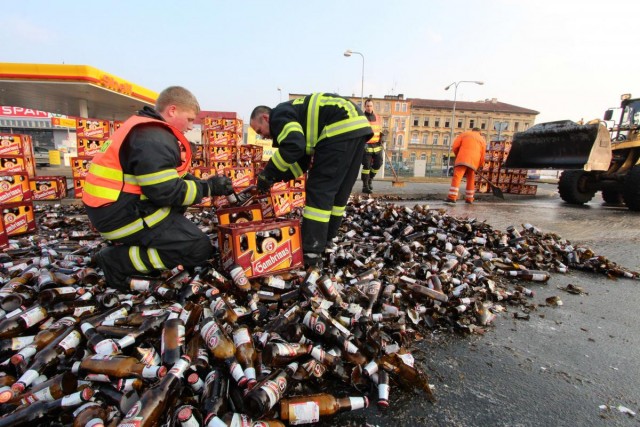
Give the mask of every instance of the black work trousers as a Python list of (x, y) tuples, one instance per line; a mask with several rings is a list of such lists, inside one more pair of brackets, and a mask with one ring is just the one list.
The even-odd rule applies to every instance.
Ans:
[(357, 180), (367, 137), (358, 137), (341, 141), (325, 140), (316, 145), (311, 167), (308, 172), (306, 188), (306, 204), (302, 224), (302, 239), (303, 253), (322, 253), (328, 241), (335, 237), (341, 224), (344, 210), (354, 184)]
[(373, 149), (382, 146), (378, 143), (374, 144), (367, 144), (365, 147), (365, 151), (363, 155), (362, 166), (362, 175), (368, 175), (372, 178), (375, 176), (381, 167), (383, 162), (383, 153), (381, 150), (373, 153)]
[[(143, 275), (166, 268), (170, 269), (180, 265), (186, 268), (190, 268), (204, 264), (213, 255), (213, 248), (209, 237), (198, 228), (195, 224), (179, 213), (173, 212), (156, 228), (143, 230), (131, 236), (118, 240), (114, 245), (103, 248), (98, 254), (97, 260), (105, 275), (107, 286), (124, 291), (128, 291), (127, 278), (132, 275)], [(170, 223), (164, 224), (165, 220)]]

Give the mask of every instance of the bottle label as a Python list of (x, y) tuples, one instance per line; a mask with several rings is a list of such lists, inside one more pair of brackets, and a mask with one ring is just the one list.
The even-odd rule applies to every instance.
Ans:
[(240, 328), (233, 333), (233, 338), (234, 344), (238, 347), (244, 344), (250, 343), (251, 342), (251, 338), (249, 334), (249, 332), (247, 328)]
[(23, 319), (26, 329), (38, 323), (45, 318), (47, 313), (45, 309), (40, 307), (28, 311), (19, 316)]
[(205, 342), (210, 349), (216, 348), (219, 342), (220, 330), (218, 326), (215, 321), (211, 321), (202, 328), (201, 334)]
[(415, 360), (413, 356), (411, 354), (407, 353), (403, 354), (397, 356), (407, 365), (413, 368)]
[[(281, 394), (280, 393), (280, 388), (277, 382), (280, 378), (279, 378), (274, 381), (272, 380), (267, 381), (262, 385), (261, 389), (265, 391), (268, 397), (269, 401), (268, 409), (271, 409), (280, 398)], [(285, 387), (286, 389), (286, 380), (283, 376), (282, 378), (284, 381)]]
[(17, 382), (24, 384), (26, 388), (27, 387), (32, 384), (35, 379), (39, 377), (40, 374), (35, 370), (30, 369), (25, 372), (20, 378)]
[[(379, 384), (378, 387), (378, 399), (381, 401), (388, 401), (389, 395), (389, 384)], [(352, 407), (352, 409), (356, 409), (353, 406)]]
[(312, 423), (318, 422), (320, 418), (320, 413), (319, 406), (316, 402), (312, 401), (311, 402), (293, 403), (288, 404), (289, 412), (289, 425), (296, 425)]
[(149, 280), (141, 279), (136, 279), (134, 278), (130, 280), (130, 289), (134, 291), (138, 291), (142, 292), (150, 290), (149, 289), (151, 284)]
[(75, 418), (83, 411), (88, 408), (92, 407), (96, 407), (101, 406), (97, 403), (93, 402), (88, 402), (84, 404), (83, 404), (72, 413), (74, 418)]
[(35, 336), (21, 336), (23, 337), (18, 337), (12, 338), (11, 343), (11, 350), (18, 350), (23, 348), (32, 343), (34, 342)]
[(118, 352), (118, 347), (116, 343), (111, 339), (105, 339), (96, 344), (94, 349), (97, 354), (91, 358), (107, 357)]
[(84, 306), (76, 307), (73, 312), (73, 316), (80, 317), (81, 317), (86, 313), (92, 314), (97, 308), (95, 305), (90, 305), (88, 306)]
[(279, 289), (285, 289), (286, 285), (286, 282), (282, 279), (271, 275), (267, 282), (268, 286)]
[(351, 410), (355, 410), (360, 409), (367, 407), (366, 399), (363, 397), (349, 397), (349, 399), (351, 406)]
[(247, 367), (244, 371), (244, 373), (245, 377), (249, 380), (256, 380), (256, 369), (253, 367)]
[(236, 382), (240, 383), (244, 376), (244, 372), (240, 364), (236, 362), (234, 362), (229, 365), (229, 370), (231, 374), (231, 375)]
[(534, 273), (531, 278), (532, 281), (545, 281), (546, 279), (546, 274)]

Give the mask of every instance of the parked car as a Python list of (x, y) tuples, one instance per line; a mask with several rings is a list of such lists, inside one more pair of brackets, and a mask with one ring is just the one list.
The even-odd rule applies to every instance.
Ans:
[(447, 176), (453, 176), (454, 165), (449, 165), (448, 170), (446, 165), (443, 165), (442, 168), (442, 175)]
[(39, 147), (35, 146), (34, 149), (34, 154), (36, 166), (49, 166), (50, 164), (49, 154), (49, 150), (43, 147)]

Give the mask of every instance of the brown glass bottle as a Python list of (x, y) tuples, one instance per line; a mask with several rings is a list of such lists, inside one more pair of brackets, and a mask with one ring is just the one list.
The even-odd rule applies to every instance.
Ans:
[(48, 416), (53, 416), (61, 412), (67, 411), (81, 405), (90, 400), (93, 395), (93, 390), (90, 388), (84, 388), (82, 390), (52, 401), (38, 401), (31, 405), (21, 407), (17, 410), (1, 418), (0, 419), (0, 427), (11, 427), (25, 425), (30, 422), (38, 420), (43, 417)]
[(162, 363), (166, 365), (171, 366), (178, 361), (181, 355), (185, 337), (185, 328), (183, 320), (178, 317), (171, 318), (171, 316), (164, 324), (161, 337), (161, 351)]
[(78, 385), (77, 377), (68, 371), (57, 375), (43, 382), (29, 388), (27, 392), (10, 397), (8, 394), (0, 395), (0, 403), (4, 403), (6, 398), (9, 397), (8, 403), (15, 403), (19, 405), (27, 405), (32, 404), (37, 401), (49, 401), (61, 398), (71, 393), (77, 389)]
[(181, 358), (158, 384), (147, 389), (140, 398), (130, 409), (125, 416), (120, 422), (120, 426), (131, 425), (135, 425), (138, 427), (146, 427), (159, 425), (166, 416), (179, 394), (185, 372), (189, 366), (190, 362), (187, 356), (182, 356)]
[(33, 306), (32, 308), (19, 315), (14, 316), (10, 318), (5, 318), (0, 321), (0, 339), (13, 338), (22, 335), (27, 330), (45, 320), (48, 314), (45, 308), (38, 306)]
[(306, 344), (292, 343), (268, 342), (262, 352), (262, 361), (266, 366), (277, 367), (281, 367), (286, 365), (298, 358), (308, 354), (312, 346)]
[(312, 395), (295, 397), (282, 399), (280, 402), (280, 419), (289, 422), (289, 424), (298, 424), (318, 422), (321, 417), (335, 414), (341, 412), (351, 411), (368, 407), (368, 399), (365, 397), (351, 397), (337, 398), (330, 394), (323, 393)]
[(298, 368), (298, 363), (292, 362), (283, 369), (276, 370), (257, 384), (256, 386), (247, 393), (244, 399), (246, 413), (255, 418), (263, 418), (269, 411), (282, 397), (285, 393), (288, 387), (288, 379), (295, 373)]
[(251, 288), (250, 282), (246, 276), (244, 269), (238, 264), (234, 264), (229, 268), (229, 273), (236, 287), (242, 292), (248, 292)]
[(72, 427), (103, 426), (107, 418), (107, 411), (102, 405), (96, 402), (88, 402), (77, 408), (72, 414), (73, 418)]
[(64, 333), (69, 328), (73, 326), (77, 323), (78, 319), (70, 316), (66, 316), (54, 322), (46, 329), (42, 330), (36, 334), (32, 343), (28, 345), (10, 358), (11, 364), (18, 365), (31, 357), (50, 343), (57, 337)]
[(220, 416), (227, 411), (227, 399), (229, 384), (228, 377), (225, 377), (219, 369), (214, 368), (209, 373), (205, 379), (204, 384), (204, 388), (201, 400), (201, 407), (205, 425), (207, 425), (213, 417)]
[(446, 303), (448, 301), (448, 297), (446, 294), (416, 283), (403, 283), (402, 285), (408, 289), (413, 295), (425, 297)]
[(235, 347), (232, 340), (228, 337), (220, 327), (215, 319), (211, 318), (206, 318), (201, 323), (200, 333), (205, 343), (216, 360), (222, 361), (226, 364), (233, 378), (240, 386), (244, 386), (247, 381), (242, 369), (235, 356)]
[(72, 371), (81, 375), (85, 375), (90, 373), (107, 375), (112, 377), (121, 378), (126, 378), (132, 376), (140, 378), (162, 378), (167, 372), (166, 367), (162, 366), (147, 366), (134, 357), (119, 355), (114, 356), (94, 355), (95, 356), (85, 357), (81, 362), (77, 362), (72, 366)]
[(244, 370), (244, 374), (247, 379), (247, 385), (250, 389), (256, 382), (256, 374), (255, 363), (257, 356), (249, 330), (246, 326), (237, 326), (233, 331), (233, 339), (236, 350), (236, 357)]
[(76, 299), (78, 295), (77, 293), (77, 289), (68, 285), (67, 287), (59, 287), (51, 288), (38, 292), (38, 300), (41, 305), (45, 307), (48, 307), (56, 303), (64, 301), (70, 301)]

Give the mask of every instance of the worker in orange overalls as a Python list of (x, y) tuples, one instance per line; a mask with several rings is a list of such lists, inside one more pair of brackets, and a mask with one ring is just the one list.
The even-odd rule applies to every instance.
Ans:
[(466, 182), (465, 203), (473, 204), (475, 191), (475, 172), (481, 167), (484, 162), (486, 147), (486, 142), (484, 138), (481, 134), (479, 128), (474, 128), (470, 131), (467, 131), (457, 136), (453, 143), (453, 151), (456, 156), (451, 184), (446, 202), (451, 203), (455, 203), (458, 197), (459, 187), (461, 183), (463, 176), (466, 177)]

